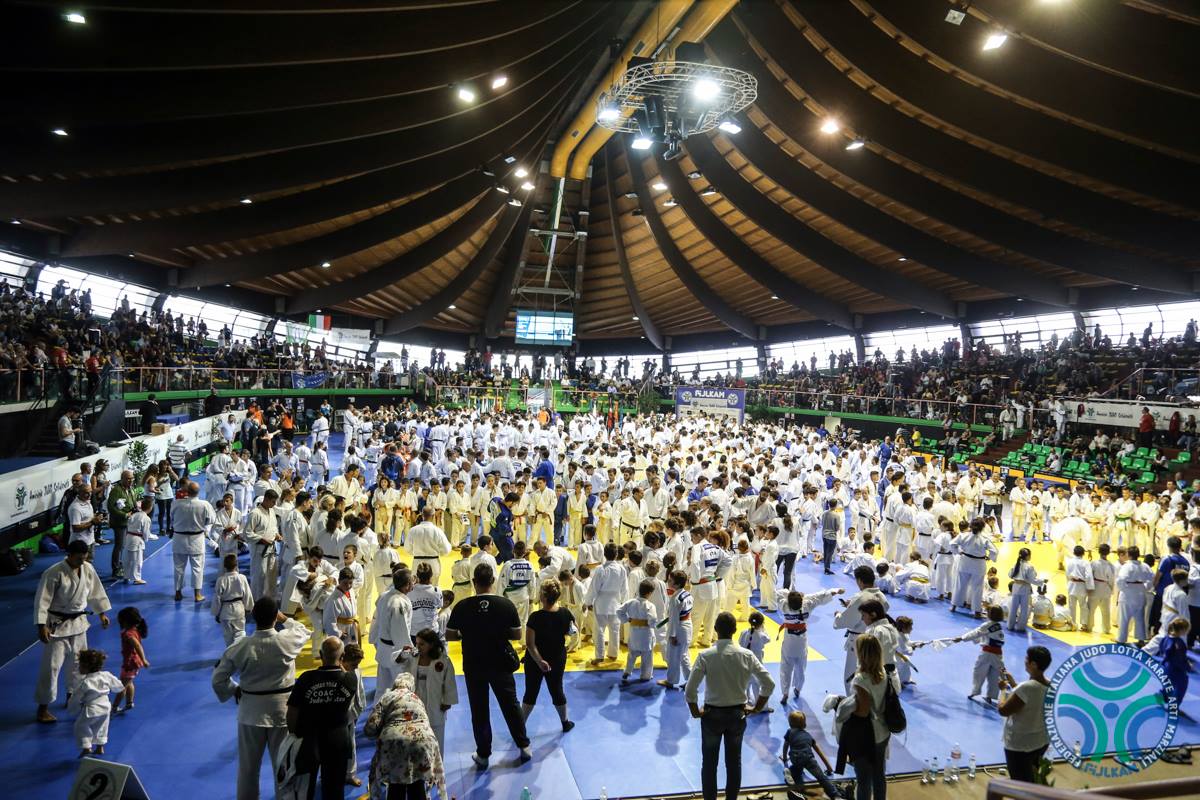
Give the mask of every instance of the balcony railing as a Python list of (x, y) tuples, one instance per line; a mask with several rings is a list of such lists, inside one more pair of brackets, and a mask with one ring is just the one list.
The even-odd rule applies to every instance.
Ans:
[(24, 370), (0, 370), (0, 404), (32, 403), (43, 406), (53, 406), (60, 400), (90, 405), (97, 402), (105, 402), (120, 390), (120, 371), (106, 368), (98, 374), (91, 374), (82, 369), (37, 368)]
[(178, 366), (174, 367), (131, 367), (124, 370), (124, 392), (207, 391), (211, 389), (226, 390), (255, 390), (320, 388), (325, 389), (393, 389), (408, 388), (410, 384), (409, 375), (364, 369), (298, 370), (283, 368), (242, 369), (213, 367)]

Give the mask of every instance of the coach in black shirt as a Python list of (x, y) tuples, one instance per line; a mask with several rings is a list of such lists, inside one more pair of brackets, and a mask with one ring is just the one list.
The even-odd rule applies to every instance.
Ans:
[(344, 800), (347, 765), (351, 750), (348, 724), (350, 707), (357, 690), (356, 677), (339, 666), (344, 645), (337, 637), (328, 637), (321, 644), (322, 667), (302, 674), (297, 678), (288, 699), (287, 726), (292, 734), (304, 739), (302, 767), (307, 767), (311, 775), (309, 798), (314, 798), (317, 773), (319, 768), (322, 800)]
[(518, 701), (513, 673), (520, 667), (510, 641), (521, 637), (521, 622), (514, 603), (503, 597), (492, 593), (495, 577), (492, 567), (484, 562), (476, 565), (473, 575), (474, 596), (461, 600), (453, 609), (447, 624), (446, 639), (461, 640), (464, 677), (467, 689), (476, 749), (471, 758), (480, 769), (487, 769), (492, 747), (492, 735), (488, 694), (489, 688), (495, 696), (514, 741), (520, 749), (520, 762), (526, 762), (532, 758), (524, 717)]

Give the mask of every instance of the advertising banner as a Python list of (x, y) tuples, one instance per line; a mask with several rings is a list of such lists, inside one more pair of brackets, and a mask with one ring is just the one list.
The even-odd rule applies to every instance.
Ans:
[(692, 415), (710, 415), (731, 417), (739, 422), (743, 422), (745, 409), (745, 389), (697, 387), (676, 387), (675, 392), (675, 404), (677, 417)]
[(1073, 420), (1083, 425), (1094, 424), (1098, 426), (1113, 426), (1129, 428), (1137, 428), (1141, 417), (1141, 408), (1148, 407), (1154, 419), (1156, 430), (1166, 430), (1175, 411), (1180, 411), (1186, 421), (1188, 413), (1196, 413), (1197, 409), (1184, 406), (1140, 401), (1086, 400), (1077, 401), (1074, 408), (1075, 416)]
[(327, 373), (323, 372), (308, 374), (297, 372), (292, 372), (292, 385), (294, 389), (312, 389), (320, 387), (324, 385), (327, 379)]

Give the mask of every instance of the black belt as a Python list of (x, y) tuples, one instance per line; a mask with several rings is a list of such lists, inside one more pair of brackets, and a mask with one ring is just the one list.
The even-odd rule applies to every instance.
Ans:
[(380, 638), (380, 642), (390, 647), (394, 647), (394, 642), (390, 640), (386, 639)]
[(973, 555), (966, 553), (961, 553), (959, 554), (969, 558), (980, 560), (986, 560), (984, 556), (979, 556)]
[(68, 620), (87, 615), (90, 612), (85, 608), (84, 610), (73, 612), (62, 612), (49, 609), (47, 613), (55, 616), (63, 620)]
[(440, 556), (439, 556), (433, 555), (435, 556), (414, 556), (414, 559), (440, 559)]
[(174, 531), (174, 535), (192, 536), (193, 535), (200, 535), (204, 532), (198, 531), (180, 531), (176, 530), (178, 531)]
[(221, 600), (221, 605), (238, 602), (243, 602), (245, 598), (242, 596), (237, 596), (235, 597)]
[(248, 695), (263, 696), (282, 694), (290, 692), (293, 687), (289, 686), (275, 689), (256, 691), (244, 689), (241, 689), (242, 694)]

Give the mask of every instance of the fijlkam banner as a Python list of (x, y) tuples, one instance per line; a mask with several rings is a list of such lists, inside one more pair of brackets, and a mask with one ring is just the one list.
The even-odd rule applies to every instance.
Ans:
[(743, 421), (745, 409), (745, 389), (696, 387), (677, 387), (675, 391), (675, 404), (677, 417), (692, 415), (709, 415), (731, 417), (739, 422)]

